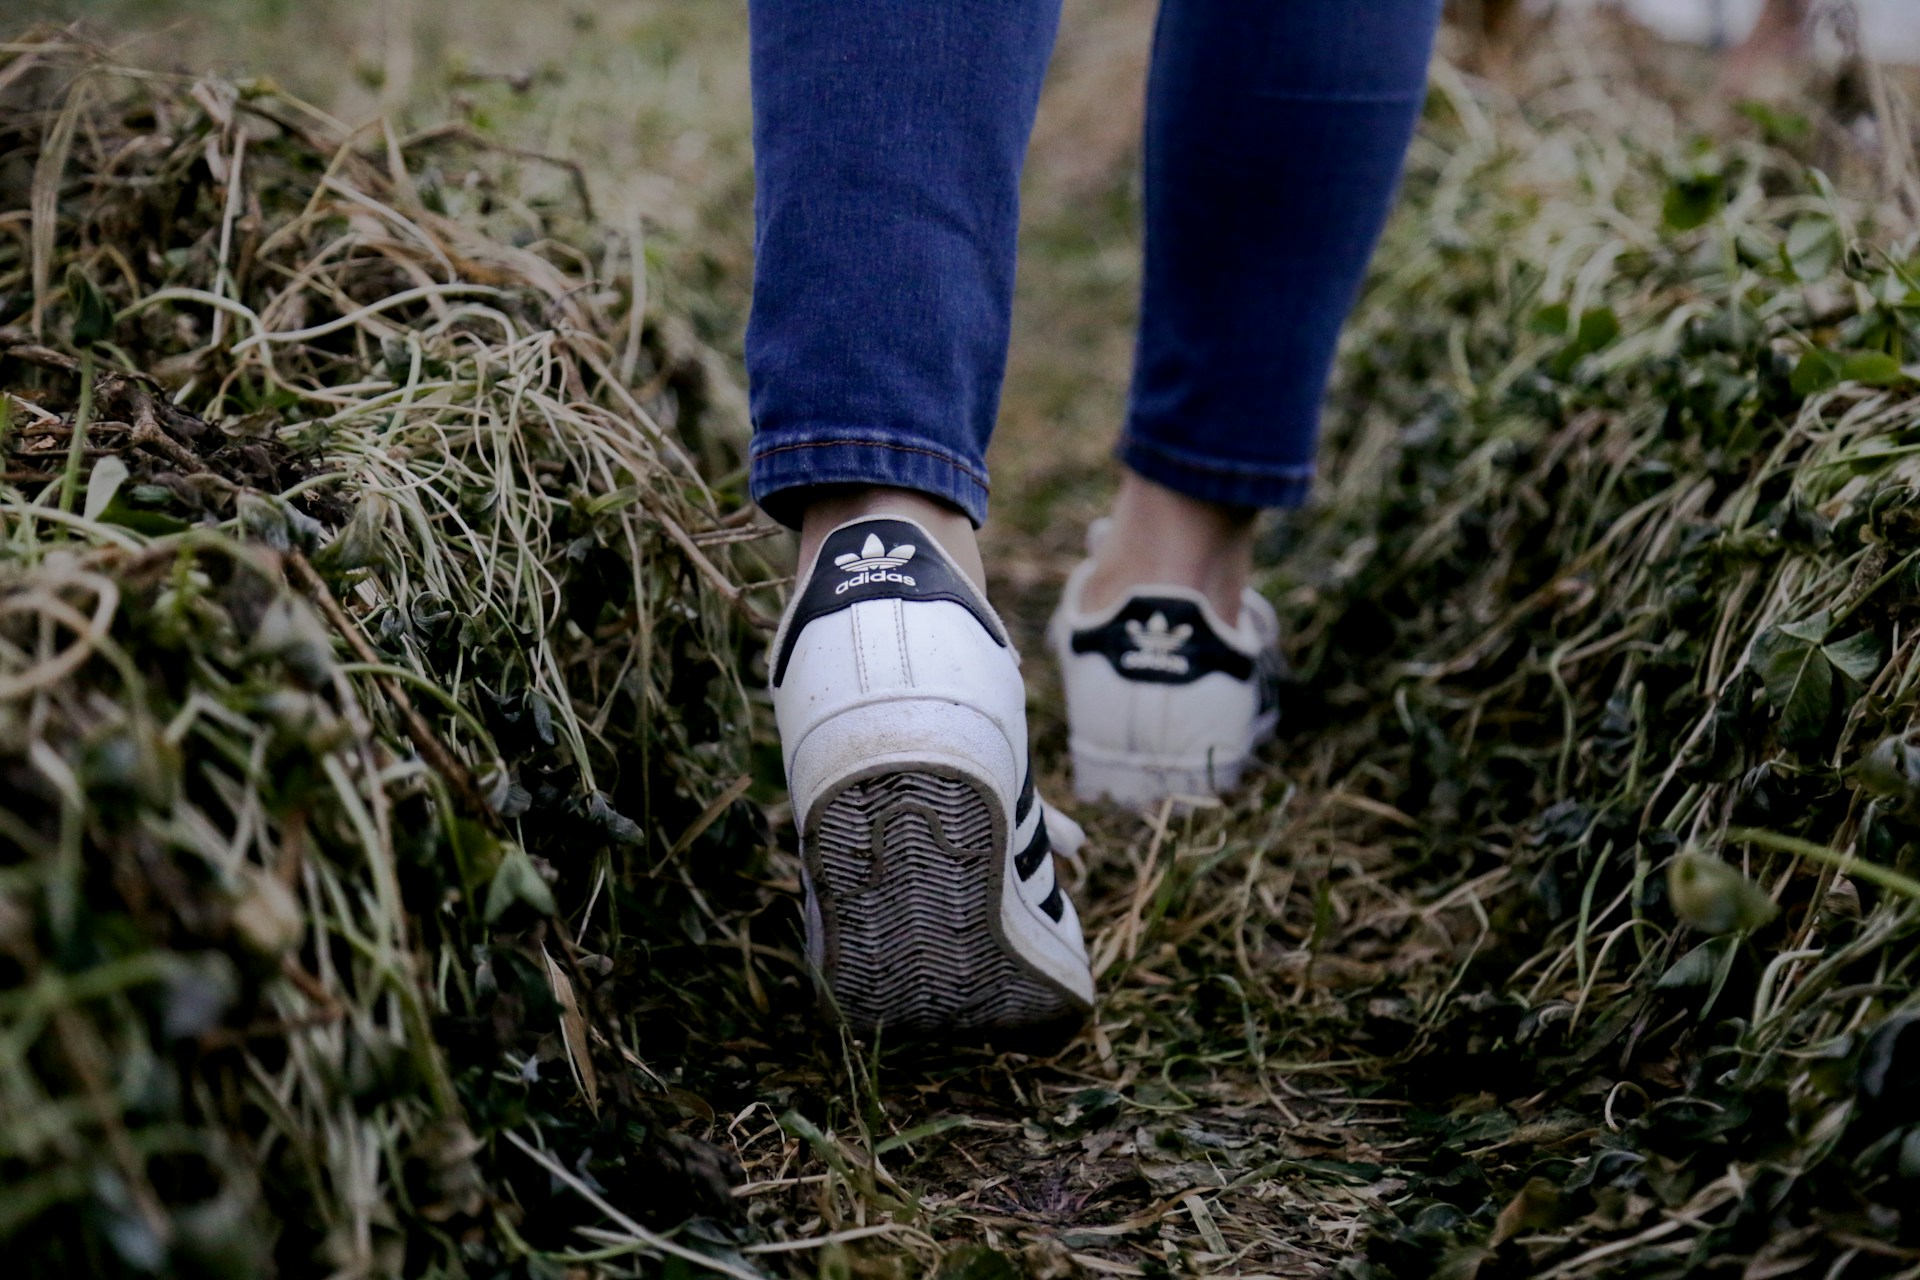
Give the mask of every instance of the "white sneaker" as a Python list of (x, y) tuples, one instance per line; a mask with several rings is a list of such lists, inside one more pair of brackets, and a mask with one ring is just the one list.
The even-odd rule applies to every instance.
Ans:
[(1088, 613), (1079, 602), (1094, 563), (1089, 558), (1070, 577), (1048, 632), (1063, 672), (1076, 796), (1083, 801), (1111, 800), (1142, 810), (1170, 796), (1211, 797), (1236, 787), (1251, 756), (1274, 733), (1278, 720), (1278, 690), (1283, 664), (1278, 647), (1278, 620), (1271, 605), (1251, 588), (1245, 592), (1238, 621), (1230, 627), (1200, 592), (1172, 585), (1140, 587), (1103, 610)]
[(797, 588), (772, 648), (772, 689), (796, 825), (801, 833), (809, 957), (827, 996), (845, 1020), (861, 1031), (1051, 1033), (1078, 1026), (1093, 1001), (1093, 985), (1077, 915), (1057, 878), (1051, 846), (1071, 855), (1083, 837), (1075, 823), (1037, 800), (1029, 758), (1023, 685), (1007, 632), (978, 591), (919, 524), (900, 518), (867, 518), (833, 530)]

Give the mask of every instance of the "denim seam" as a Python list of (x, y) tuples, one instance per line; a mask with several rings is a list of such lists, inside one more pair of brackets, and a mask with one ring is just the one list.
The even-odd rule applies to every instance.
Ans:
[(1196, 458), (1151, 442), (1132, 430), (1123, 435), (1117, 445), (1121, 452), (1137, 450), (1179, 468), (1235, 479), (1272, 480), (1294, 481), (1313, 478), (1317, 469), (1314, 463), (1269, 465), (1231, 463)]
[(1246, 93), (1248, 97), (1269, 101), (1315, 105), (1379, 105), (1402, 106), (1424, 103), (1427, 95), (1424, 84), (1419, 93), (1381, 94), (1319, 94), (1280, 90), (1248, 89)]
[(985, 489), (989, 487), (987, 477), (956, 457), (943, 451), (917, 446), (867, 439), (843, 438), (757, 447), (751, 450), (751, 456), (756, 459), (781, 453), (812, 449), (881, 448), (933, 458), (954, 468)]

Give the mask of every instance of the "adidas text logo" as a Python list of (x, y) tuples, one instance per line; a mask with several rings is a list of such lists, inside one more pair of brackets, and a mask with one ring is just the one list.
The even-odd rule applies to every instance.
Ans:
[(916, 585), (915, 578), (895, 571), (914, 558), (917, 549), (911, 544), (902, 544), (888, 550), (877, 535), (869, 534), (859, 553), (846, 553), (836, 557), (834, 563), (847, 577), (835, 586), (835, 594), (841, 594), (857, 586), (890, 583), (912, 587)]
[(1188, 675), (1191, 669), (1191, 660), (1180, 651), (1192, 634), (1192, 627), (1185, 623), (1170, 628), (1164, 613), (1155, 612), (1144, 627), (1137, 621), (1127, 621), (1126, 631), (1135, 648), (1121, 654), (1119, 660), (1121, 667), (1130, 670), (1154, 671), (1174, 675)]

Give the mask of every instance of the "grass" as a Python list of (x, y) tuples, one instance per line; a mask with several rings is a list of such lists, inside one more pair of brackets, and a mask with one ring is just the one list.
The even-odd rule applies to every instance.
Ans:
[[(1290, 731), (1267, 768), (1230, 804), (1136, 819), (1089, 813), (1096, 852), (1071, 872), (1103, 990), (1089, 1034), (1049, 1063), (845, 1043), (813, 1015), (797, 944), (796, 865), (752, 671), (781, 570), (739, 502), (737, 406), (723, 391), (744, 266), (737, 14), (635, 4), (560, 42), (568, 70), (519, 82), (449, 72), (482, 135), (587, 161), (593, 218), (565, 168), (454, 135), (369, 133), (343, 150), (327, 122), (276, 96), (192, 100), (181, 81), (98, 78), (89, 114), (62, 113), (46, 76), (0, 152), (41, 157), (75, 123), (57, 224), (35, 238), (33, 170), (1, 167), (9, 451), (0, 517), (0, 768), (6, 769), (0, 1159), (15, 1207), (0, 1229), (38, 1269), (195, 1275), (347, 1269), (373, 1274), (1260, 1274), (1372, 1276), (1910, 1274), (1918, 1264), (1913, 792), (1915, 243), (1904, 147), (1860, 148), (1901, 128), (1882, 81), (1857, 75), (1834, 100), (1699, 124), (1691, 63), (1655, 48), (1588, 39), (1543, 50), (1509, 95), (1440, 71), (1405, 193), (1347, 344), (1317, 504), (1270, 531), (1263, 582), (1290, 624)], [(1145, 44), (1139, 5), (1074, 10), (1035, 148), (1016, 351), (1000, 440), (994, 591), (1029, 648), (1102, 493), (1101, 460), (1123, 393), (1135, 223), (1131, 131), (1110, 126)], [(1044, 664), (1032, 663), (1034, 724), (1057, 796), (1065, 736)], [(119, 315), (104, 341), (73, 332), (89, 280)], [(209, 153), (237, 166), (261, 213), (197, 178)], [(74, 448), (81, 357), (101, 369), (85, 452)], [(171, 224), (129, 215), (155, 192), (193, 193)], [(67, 458), (88, 464), (76, 514), (57, 499)], [(673, 210), (630, 218), (655, 173)], [(283, 19), (351, 26), (346, 8)]]
[[(611, 1167), (680, 1168), (651, 1103), (615, 1068), (602, 1095), (589, 1041), (619, 1059), (632, 1035), (585, 1000), (589, 969), (613, 963), (578, 946), (576, 929), (615, 943), (691, 903), (615, 862), (662, 867), (641, 823), (672, 833), (670, 857), (739, 843), (746, 704), (733, 624), (764, 625), (730, 550), (760, 534), (728, 515), (685, 451), (702, 407), (661, 330), (632, 310), (631, 244), (584, 237), (568, 173), (450, 135), (353, 143), (317, 114), (271, 93), (115, 71), (58, 37), (9, 50), (8, 150), (40, 159), (6, 195), (22, 233), (1, 262), (15, 305), (0, 339), (13, 421), (4, 506), (8, 947), (7, 1229), (45, 1271), (258, 1271), (268, 1257), (366, 1271), (446, 1267), (461, 1255), (445, 1223), (489, 1218), (503, 1182), (478, 1166), (527, 1105), (546, 1041), (553, 1085), (588, 1102), (574, 1136), (532, 1130), (579, 1166), (594, 1121), (628, 1127)], [(87, 465), (83, 509), (58, 475), (71, 458)], [(96, 421), (82, 436), (88, 362), (99, 363)]]

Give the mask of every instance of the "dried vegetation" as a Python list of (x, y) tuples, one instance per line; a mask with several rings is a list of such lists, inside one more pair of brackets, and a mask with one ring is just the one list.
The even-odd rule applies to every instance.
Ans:
[[(0, 1234), (42, 1273), (476, 1275), (1146, 1275), (1173, 1272), (1414, 1277), (1920, 1274), (1920, 904), (1920, 634), (1920, 246), (1898, 98), (1870, 73), (1808, 118), (1760, 109), (1695, 140), (1651, 73), (1593, 60), (1591, 39), (1543, 53), (1518, 101), (1441, 71), (1398, 216), (1357, 319), (1333, 408), (1322, 500), (1275, 528), (1266, 583), (1290, 621), (1297, 684), (1274, 765), (1229, 805), (1092, 819), (1096, 851), (1072, 872), (1104, 993), (1094, 1028), (1050, 1063), (842, 1043), (816, 1024), (796, 946), (792, 848), (749, 670), (775, 590), (738, 492), (736, 425), (706, 408), (713, 359), (635, 301), (632, 242), (596, 229), (567, 169), (457, 133), (352, 135), (264, 86), (197, 85), (111, 69), (60, 37), (5, 46), (0, 66), (0, 382), (7, 391), (0, 518)], [(1053, 528), (995, 589), (1029, 637), (1070, 550), (1063, 484), (1026, 479), (1017, 524)], [(1059, 761), (1062, 729), (1033, 662), (1042, 758)], [(1123, 237), (1134, 208), (1118, 173), (1099, 229)]]
[(728, 1205), (726, 1158), (670, 1129), (679, 1117), (639, 1059), (650, 952), (684, 946), (721, 907), (690, 893), (663, 855), (700, 854), (720, 880), (760, 847), (743, 784), (747, 723), (735, 624), (760, 619), (732, 548), (762, 533), (702, 481), (688, 450), (726, 451), (724, 423), (702, 432), (702, 352), (672, 349), (634, 307), (631, 244), (594, 235), (569, 170), (451, 133), (353, 135), (267, 86), (185, 81), (116, 68), (59, 34), (0, 49), (0, 405), (0, 1102), (0, 1233), (43, 1274), (384, 1274), (481, 1270), (594, 1214), (542, 1161), (608, 1188), (642, 1187), (651, 1222)]

